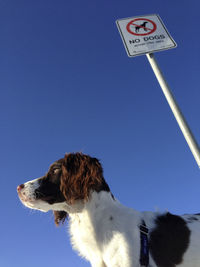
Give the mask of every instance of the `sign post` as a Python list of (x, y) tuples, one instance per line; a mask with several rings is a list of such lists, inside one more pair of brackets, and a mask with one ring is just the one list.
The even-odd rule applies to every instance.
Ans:
[(118, 20), (117, 21), (117, 26), (121, 36), (126, 50), (129, 57), (146, 54), (149, 62), (160, 85), (163, 92), (174, 115), (181, 130), (199, 167), (200, 169), (200, 150), (198, 144), (183, 115), (175, 99), (172, 94), (170, 89), (157, 63), (153, 53), (159, 51), (177, 47), (176, 44), (172, 38), (169, 34), (163, 23), (158, 15), (147, 15), (149, 16), (136, 17)]

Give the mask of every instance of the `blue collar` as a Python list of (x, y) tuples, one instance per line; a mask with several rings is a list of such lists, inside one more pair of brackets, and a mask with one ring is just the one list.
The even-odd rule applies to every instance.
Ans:
[(141, 243), (140, 252), (140, 265), (143, 266), (148, 267), (149, 265), (149, 250), (148, 233), (148, 228), (147, 228), (144, 220), (143, 219), (139, 227), (140, 231), (140, 245)]

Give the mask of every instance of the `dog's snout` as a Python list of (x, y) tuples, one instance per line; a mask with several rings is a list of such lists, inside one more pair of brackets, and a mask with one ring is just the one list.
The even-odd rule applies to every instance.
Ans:
[(17, 191), (19, 192), (24, 188), (24, 184), (20, 184), (22, 185), (17, 186)]

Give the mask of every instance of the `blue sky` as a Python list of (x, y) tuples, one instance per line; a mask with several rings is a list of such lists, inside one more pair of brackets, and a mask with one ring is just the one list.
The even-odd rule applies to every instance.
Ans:
[(55, 228), (52, 213), (43, 213), (32, 211), (22, 206), (16, 192), (16, 186), (21, 183), (42, 176), (52, 162), (61, 157), (67, 152), (81, 151), (99, 158), (104, 168), (104, 173), (114, 195), (124, 204), (139, 210), (168, 210), (177, 214), (200, 212), (199, 198), (200, 186), (200, 171), (182, 135), (145, 56), (128, 59), (115, 23), (116, 19), (147, 14), (159, 14), (178, 45), (176, 49), (156, 53), (156, 57), (187, 120), (199, 144), (200, 142), (199, 106), (200, 92), (199, 87), (200, 65), (200, 55), (199, 14), (200, 4), (198, 0), (167, 1), (95, 0), (78, 0), (60, 1), (46, 0), (39, 1), (31, 0), (1, 0), (0, 5), (0, 84), (1, 91), (0, 104), (1, 132), (0, 144), (1, 150), (1, 207), (0, 248), (0, 266), (6, 267), (59, 266), (91, 266), (72, 251), (67, 233), (67, 227)]

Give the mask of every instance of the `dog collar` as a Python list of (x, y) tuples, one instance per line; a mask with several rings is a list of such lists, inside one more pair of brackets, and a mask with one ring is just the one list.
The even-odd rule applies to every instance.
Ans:
[(144, 220), (143, 219), (139, 227), (140, 231), (140, 261), (140, 265), (143, 266), (148, 267), (149, 265), (149, 250), (148, 233), (148, 228), (147, 228)]

